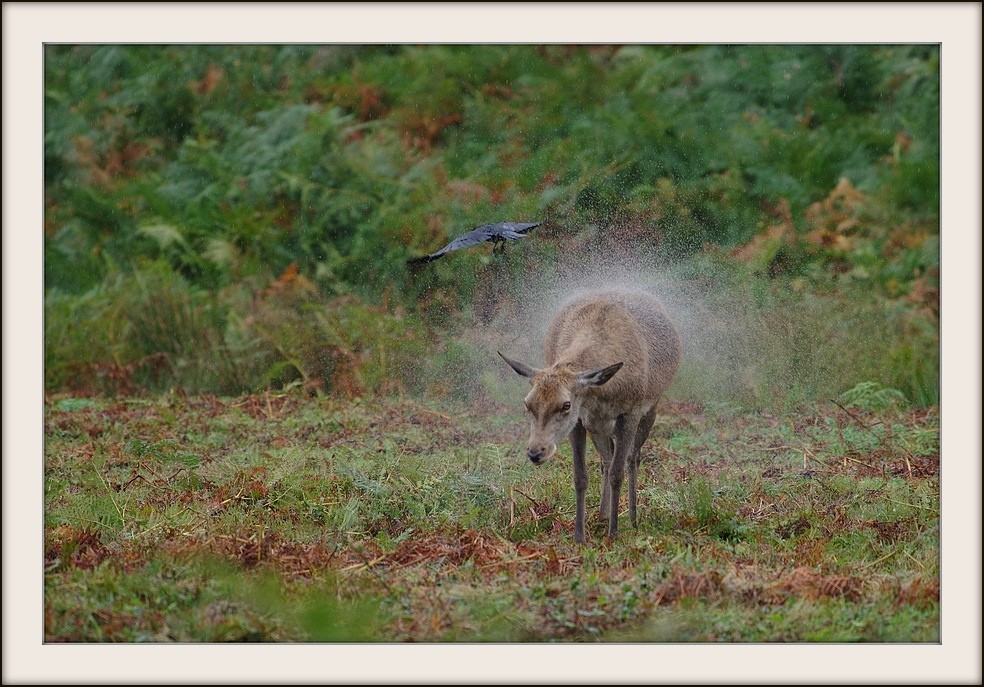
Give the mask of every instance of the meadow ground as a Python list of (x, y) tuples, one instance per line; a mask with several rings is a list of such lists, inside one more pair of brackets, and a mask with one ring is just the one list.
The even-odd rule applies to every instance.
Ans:
[(572, 534), (574, 498), (568, 445), (560, 458), (538, 469), (521, 458), (528, 424), (519, 409), (490, 400), (455, 406), (419, 399), (338, 400), (306, 397), (299, 392), (229, 398), (175, 395), (97, 400), (52, 395), (45, 408), (45, 640), (50, 642), (221, 641), (477, 642), (574, 641), (661, 642), (935, 642), (939, 640), (939, 408), (904, 410), (829, 403), (776, 414), (743, 411), (731, 406), (666, 402), (642, 457), (639, 529), (623, 521), (618, 541), (606, 543), (597, 511), (599, 469), (590, 448), (589, 544), (576, 546)]

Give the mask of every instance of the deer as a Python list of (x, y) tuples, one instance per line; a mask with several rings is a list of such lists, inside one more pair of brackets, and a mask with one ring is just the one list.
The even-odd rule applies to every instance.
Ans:
[(617, 536), (621, 488), (627, 467), (629, 521), (637, 528), (637, 482), (641, 450), (654, 424), (656, 406), (677, 372), (682, 354), (681, 338), (659, 300), (646, 291), (625, 289), (600, 291), (575, 297), (560, 307), (548, 327), (543, 351), (547, 367), (540, 370), (496, 352), (518, 375), (529, 379), (532, 388), (523, 401), (532, 421), (525, 455), (534, 466), (541, 466), (557, 455), (558, 444), (569, 438), (573, 457), (573, 477), (576, 499), (574, 534), (576, 543), (585, 544), (585, 499), (588, 481), (585, 459), (586, 437), (590, 437), (601, 459), (602, 482), (600, 512), (603, 523), (607, 517), (607, 538), (612, 542)]

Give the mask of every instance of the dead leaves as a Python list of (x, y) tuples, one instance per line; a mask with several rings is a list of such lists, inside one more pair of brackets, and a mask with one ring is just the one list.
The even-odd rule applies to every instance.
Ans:
[(225, 70), (211, 62), (206, 69), (204, 74), (201, 80), (190, 84), (194, 91), (201, 95), (210, 95), (223, 80), (225, 76)]
[(789, 202), (786, 198), (782, 198), (773, 206), (768, 206), (764, 209), (775, 221), (748, 243), (733, 250), (731, 254), (741, 262), (760, 268), (768, 269), (771, 275), (781, 270), (783, 255), (791, 250), (799, 250), (811, 246), (841, 254), (851, 251), (856, 246), (852, 234), (861, 228), (861, 214), (867, 197), (846, 178), (841, 178), (827, 197), (810, 205), (804, 213), (805, 223), (809, 230), (802, 238), (804, 245), (800, 244)]
[(382, 552), (377, 550), (373, 558), (368, 560), (349, 551), (343, 554), (343, 558), (356, 560), (341, 568), (343, 571), (360, 572), (379, 567), (389, 572), (412, 567), (420, 567), (432, 570), (440, 569), (445, 574), (458, 570), (467, 563), (486, 576), (507, 572), (514, 575), (518, 570), (533, 567), (546, 570), (549, 574), (568, 574), (580, 565), (579, 556), (561, 555), (553, 545), (537, 545), (525, 542), (514, 544), (496, 536), (467, 529), (455, 534), (440, 534), (411, 539), (400, 543), (392, 552)]
[(697, 572), (674, 570), (665, 582), (656, 587), (650, 595), (653, 605), (676, 602), (683, 598), (718, 598), (723, 590), (720, 574), (715, 571)]
[(247, 535), (217, 534), (203, 540), (195, 538), (187, 539), (172, 548), (174, 553), (183, 554), (209, 553), (234, 560), (247, 569), (261, 565), (269, 566), (288, 576), (309, 577), (318, 573), (333, 572), (356, 574), (390, 575), (400, 570), (414, 568), (442, 576), (459, 571), (466, 565), (484, 577), (539, 571), (552, 575), (568, 575), (580, 567), (580, 558), (558, 550), (555, 546), (526, 543), (513, 544), (495, 535), (466, 529), (455, 533), (445, 533), (407, 539), (389, 551), (384, 551), (374, 542), (358, 545), (342, 545), (341, 540), (333, 546), (325, 539), (305, 544), (288, 541), (275, 532), (259, 530)]
[(855, 245), (850, 235), (861, 225), (860, 215), (866, 198), (847, 178), (842, 178), (827, 197), (810, 205), (805, 212), (805, 218), (808, 226), (812, 229), (804, 237), (805, 241), (813, 245), (843, 253), (850, 251)]
[(846, 177), (842, 177), (826, 197), (809, 205), (803, 215), (805, 230), (801, 240), (798, 236), (788, 200), (782, 197), (774, 206), (765, 206), (765, 212), (775, 220), (748, 243), (732, 250), (731, 254), (741, 262), (753, 264), (772, 257), (784, 247), (826, 252), (840, 257), (857, 249), (865, 238), (871, 239), (875, 235), (884, 236), (884, 241), (881, 250), (887, 260), (903, 251), (920, 249), (930, 234), (929, 228), (907, 225), (879, 228), (871, 217), (870, 198), (857, 188)]
[(137, 395), (141, 388), (135, 378), (139, 372), (155, 376), (165, 373), (171, 369), (171, 360), (167, 353), (155, 352), (124, 364), (117, 361), (107, 361), (87, 363), (74, 363), (69, 367), (76, 373), (68, 381), (67, 387), (72, 393), (82, 396), (97, 396), (103, 393), (126, 396)]
[(113, 122), (107, 125), (111, 133), (109, 144), (99, 145), (89, 136), (77, 135), (72, 137), (74, 148), (71, 155), (72, 160), (96, 186), (112, 187), (116, 179), (134, 176), (137, 171), (136, 166), (139, 161), (158, 151), (162, 143), (157, 139), (151, 138), (139, 141), (126, 139), (122, 123)]
[(857, 603), (864, 598), (865, 581), (856, 576), (821, 573), (810, 567), (801, 566), (787, 572), (777, 574), (751, 566), (732, 569), (723, 575), (713, 570), (700, 572), (682, 569), (673, 569), (664, 582), (657, 586), (650, 594), (650, 601), (655, 605), (678, 602), (685, 598), (715, 600), (730, 596), (765, 605), (781, 605), (792, 599), (816, 601), (826, 598), (843, 598)]
[(460, 111), (451, 112), (446, 114), (426, 113), (420, 114), (406, 110), (403, 115), (401, 125), (403, 145), (409, 150), (429, 151), (434, 147), (448, 127), (460, 125), (464, 118)]
[(677, 603), (684, 599), (702, 599), (713, 602), (730, 597), (761, 605), (778, 606), (796, 600), (816, 602), (826, 599), (842, 599), (854, 603), (861, 603), (870, 597), (888, 594), (899, 604), (925, 608), (939, 602), (939, 581), (916, 578), (909, 580), (875, 577), (867, 578), (856, 575), (821, 572), (813, 566), (801, 565), (786, 571), (773, 572), (754, 565), (736, 566), (723, 574), (716, 571), (698, 571), (681, 568), (674, 569), (649, 593), (649, 602), (654, 606)]
[(814, 601), (824, 598), (845, 598), (856, 603), (862, 599), (864, 583), (859, 577), (833, 574), (824, 574), (807, 567), (799, 567), (764, 588), (761, 592), (761, 601), (770, 604), (780, 604), (791, 598), (799, 598)]
[(730, 254), (740, 262), (747, 264), (757, 271), (766, 271), (772, 277), (783, 271), (790, 251), (797, 246), (799, 240), (796, 233), (789, 201), (782, 197), (776, 205), (766, 207), (766, 212), (775, 220), (764, 231), (758, 234), (748, 243), (732, 250)]
[(69, 565), (85, 569), (91, 569), (107, 558), (110, 552), (103, 543), (99, 530), (88, 526), (78, 528), (63, 525), (55, 528), (47, 533), (45, 544), (45, 565), (46, 569), (60, 566), (64, 567)]
[[(366, 122), (382, 118), (390, 111), (386, 96), (382, 88), (374, 84), (357, 82), (350, 84), (340, 84), (329, 89), (329, 97), (334, 104), (355, 113), (360, 122)], [(317, 87), (311, 86), (306, 93), (306, 98), (309, 102), (322, 100), (325, 96)], [(361, 130), (354, 130), (360, 132), (356, 137), (362, 139)]]
[(295, 577), (311, 577), (321, 572), (334, 569), (339, 550), (339, 546), (333, 546), (324, 539), (308, 543), (286, 541), (276, 532), (261, 529), (246, 535), (229, 534), (216, 534), (204, 540), (194, 538), (182, 540), (170, 547), (173, 553), (180, 555), (198, 555), (205, 553), (235, 560), (245, 568), (254, 568), (260, 565), (270, 565), (284, 575)]

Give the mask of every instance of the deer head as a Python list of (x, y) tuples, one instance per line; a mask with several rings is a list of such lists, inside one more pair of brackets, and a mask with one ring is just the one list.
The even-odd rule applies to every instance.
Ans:
[(546, 369), (537, 370), (520, 362), (510, 359), (499, 352), (500, 357), (518, 374), (529, 379), (532, 387), (524, 402), (527, 410), (531, 415), (531, 429), (527, 447), (527, 456), (534, 465), (541, 465), (554, 456), (559, 443), (566, 439), (577, 423), (580, 416), (581, 406), (587, 391), (593, 387), (603, 385), (623, 366), (622, 362), (594, 370), (574, 371), (569, 365), (558, 364)]

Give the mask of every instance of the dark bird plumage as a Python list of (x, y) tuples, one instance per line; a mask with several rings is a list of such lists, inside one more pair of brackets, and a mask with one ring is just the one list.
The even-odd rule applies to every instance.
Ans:
[(420, 264), (429, 262), (437, 259), (449, 252), (488, 242), (495, 244), (493, 252), (502, 252), (506, 241), (522, 238), (531, 230), (541, 225), (543, 221), (531, 223), (503, 222), (499, 223), (482, 225), (456, 238), (438, 251), (428, 255), (408, 260), (408, 264)]

